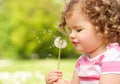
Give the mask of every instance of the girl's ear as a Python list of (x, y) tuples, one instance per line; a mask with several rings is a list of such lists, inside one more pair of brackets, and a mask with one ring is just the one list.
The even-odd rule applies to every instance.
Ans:
[(103, 37), (103, 33), (100, 31), (99, 27), (96, 26), (95, 29), (97, 33), (97, 36), (101, 38)]
[(100, 32), (100, 30), (98, 26), (95, 26), (95, 30), (98, 32)]
[(98, 37), (101, 37), (102, 39), (103, 35), (101, 32), (99, 32), (97, 33)]

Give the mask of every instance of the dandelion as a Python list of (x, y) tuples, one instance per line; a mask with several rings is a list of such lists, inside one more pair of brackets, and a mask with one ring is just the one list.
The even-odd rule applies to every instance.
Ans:
[(65, 40), (63, 39), (60, 38), (62, 37), (59, 37), (55, 38), (55, 39), (54, 43), (57, 48), (65, 48), (67, 44)]
[(54, 42), (54, 43), (57, 48), (59, 48), (58, 59), (58, 68), (57, 68), (59, 71), (60, 67), (60, 59), (61, 49), (66, 47), (67, 44), (65, 40), (63, 39), (60, 38), (62, 37), (57, 37)]

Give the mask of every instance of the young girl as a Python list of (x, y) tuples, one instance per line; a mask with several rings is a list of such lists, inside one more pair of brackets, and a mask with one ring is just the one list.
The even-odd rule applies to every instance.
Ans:
[[(62, 78), (62, 72), (58, 71), (53, 71), (49, 72), (46, 76), (46, 84), (120, 84), (120, 1), (118, 0), (71, 0), (69, 4), (66, 6), (66, 10), (62, 13), (62, 22), (60, 25), (65, 31), (67, 34), (69, 28), (69, 35), (71, 43), (72, 43), (79, 52), (83, 52), (83, 53), (77, 61), (75, 65), (75, 68), (73, 73), (73, 77), (71, 81), (70, 81), (63, 79)], [(66, 24), (68, 27), (68, 29), (66, 28)]]

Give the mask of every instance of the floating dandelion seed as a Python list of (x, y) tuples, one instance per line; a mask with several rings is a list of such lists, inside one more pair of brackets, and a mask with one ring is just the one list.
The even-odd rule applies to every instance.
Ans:
[(48, 56), (53, 56), (50, 54), (48, 54)]
[(36, 37), (37, 41), (39, 38), (40, 37)]
[(52, 48), (52, 46), (48, 47), (51, 48)]
[(49, 31), (47, 32), (51, 34), (53, 32), (51, 30), (47, 30)]
[(41, 43), (40, 39), (38, 42), (39, 43)]
[(44, 28), (43, 33), (43, 34), (47, 32), (46, 31)]
[(64, 39), (61, 39), (61, 37), (57, 37), (54, 42), (55, 45), (58, 49), (59, 47), (58, 60), (58, 68), (57, 68), (59, 71), (60, 67), (60, 61), (61, 49), (66, 47), (67, 43)]

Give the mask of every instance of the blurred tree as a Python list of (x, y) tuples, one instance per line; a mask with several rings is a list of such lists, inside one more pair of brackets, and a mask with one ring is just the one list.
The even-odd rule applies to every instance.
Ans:
[[(39, 58), (52, 57), (56, 57), (57, 53), (58, 53), (56, 48), (54, 46), (54, 40), (56, 37), (57, 36), (62, 36), (62, 34), (57, 31), (56, 27), (60, 17), (60, 9), (62, 2), (61, 0), (51, 0), (53, 1), (47, 0), (0, 0), (1, 7), (0, 12), (0, 27), (1, 25), (0, 32), (0, 36), (1, 40), (0, 45), (0, 56), (4, 58), (4, 57), (15, 58)], [(69, 52), (71, 51), (75, 52), (72, 49), (72, 47), (67, 47), (69, 48), (64, 49), (63, 55), (64, 55), (63, 57), (68, 55)]]

